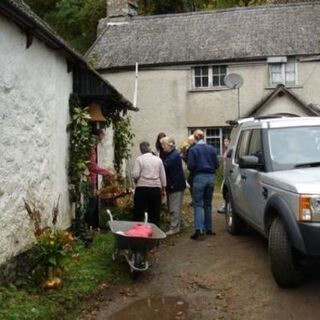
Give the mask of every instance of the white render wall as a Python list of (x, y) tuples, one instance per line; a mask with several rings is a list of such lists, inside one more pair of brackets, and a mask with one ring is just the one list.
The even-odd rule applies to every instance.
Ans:
[[(98, 146), (98, 165), (103, 168), (108, 168), (113, 169), (114, 150), (113, 141), (113, 129), (111, 124), (110, 127), (105, 128), (105, 136), (102, 141)], [(101, 185), (102, 179), (102, 175), (98, 175), (99, 188)]]
[[(175, 137), (178, 145), (187, 137), (189, 127), (217, 127), (226, 126), (226, 120), (234, 119), (238, 116), (237, 90), (224, 89), (220, 90), (196, 91), (192, 89), (192, 74), (190, 66), (178, 66), (176, 67), (165, 67), (142, 69), (139, 72), (138, 99), (137, 105), (141, 111), (131, 113), (133, 130), (136, 136), (133, 156), (138, 155), (138, 143), (145, 139), (154, 145), (157, 134), (162, 131)], [(240, 91), (240, 100), (241, 116), (250, 110), (274, 89), (268, 87), (268, 68), (266, 62), (255, 63), (229, 64), (228, 73), (238, 73), (243, 77), (244, 83)], [(320, 79), (318, 75), (320, 70), (320, 62), (298, 62), (298, 83), (296, 87), (290, 89), (301, 99), (306, 103), (320, 104)], [(102, 75), (125, 96), (129, 98), (133, 96), (135, 71), (124, 71), (107, 72)], [(283, 96), (275, 98), (268, 107), (261, 112), (265, 115), (274, 112), (291, 112), (304, 115), (293, 101)]]
[(33, 227), (24, 208), (23, 198), (37, 206), (43, 214), (44, 224), (51, 223), (51, 213), (53, 205), (60, 193), (60, 215), (58, 219), (58, 228), (65, 228), (69, 227), (71, 220), (68, 196), (67, 168), (68, 156), (68, 136), (66, 132), (66, 127), (69, 121), (69, 111), (68, 102), (69, 96), (72, 91), (72, 73), (67, 73), (67, 66), (66, 61), (62, 56), (50, 49), (44, 44), (34, 38), (30, 48), (26, 50), (26, 36), (15, 24), (0, 15), (0, 167), (0, 264), (4, 263), (17, 254), (28, 248), (33, 240)]

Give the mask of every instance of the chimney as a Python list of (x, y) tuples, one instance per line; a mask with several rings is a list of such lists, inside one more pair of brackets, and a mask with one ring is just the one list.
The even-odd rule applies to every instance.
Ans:
[(107, 0), (107, 16), (110, 17), (129, 17), (137, 15), (137, 11), (138, 7), (137, 2), (136, 0)]

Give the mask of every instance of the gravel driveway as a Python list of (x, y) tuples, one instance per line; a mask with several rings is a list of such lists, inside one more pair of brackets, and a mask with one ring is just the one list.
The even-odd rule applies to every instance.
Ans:
[[(192, 232), (191, 226), (186, 228), (181, 234), (173, 236), (164, 241), (152, 256), (154, 264), (150, 270), (142, 275), (139, 279), (128, 285), (109, 287), (101, 290), (98, 295), (90, 300), (86, 309), (78, 319), (138, 320), (201, 319), (247, 319), (292, 319), (314, 320), (320, 318), (320, 277), (315, 270), (311, 273), (308, 281), (301, 287), (294, 289), (280, 289), (273, 280), (270, 272), (267, 251), (267, 242), (260, 236), (254, 233), (235, 237), (228, 234), (225, 229), (224, 222), (224, 215), (213, 213), (217, 236), (208, 236), (202, 241), (195, 241), (188, 238)], [(192, 220), (191, 211), (186, 204), (184, 209), (187, 222)]]

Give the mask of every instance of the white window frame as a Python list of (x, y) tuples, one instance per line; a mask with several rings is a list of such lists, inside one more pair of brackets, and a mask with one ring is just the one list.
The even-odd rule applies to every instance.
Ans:
[[(220, 69), (221, 67), (225, 67), (226, 68), (226, 72), (225, 75), (229, 74), (228, 73), (228, 66), (224, 64), (220, 64), (222, 65), (201, 65), (193, 66), (192, 69), (192, 79), (193, 89), (203, 89), (203, 88), (208, 89), (221, 88), (225, 88), (226, 86), (224, 83), (220, 83), (223, 82), (220, 78), (221, 73)], [(207, 67), (208, 69), (208, 86), (196, 86), (195, 78), (200, 77), (194, 73), (196, 68), (201, 68), (203, 67)], [(213, 78), (214, 74), (213, 73), (213, 69), (214, 67), (218, 67), (219, 69), (219, 74), (218, 72), (219, 78), (219, 85), (213, 85)], [(202, 80), (201, 83), (202, 85)]]
[[(224, 76), (223, 78), (227, 75), (228, 70), (227, 65), (213, 65), (211, 68), (212, 72), (211, 79), (212, 83), (212, 87), (225, 87), (224, 81), (223, 81), (224, 79), (221, 79), (221, 67), (225, 67), (225, 71)], [(219, 85), (213, 85), (213, 76), (218, 76), (219, 78)], [(214, 74), (213, 71), (214, 68), (219, 68), (218, 74)]]
[[(287, 86), (293, 86), (297, 85), (297, 61), (295, 57), (271, 57), (267, 59), (268, 64), (269, 76), (269, 84), (271, 87), (275, 87), (279, 84), (283, 84)], [(291, 61), (290, 65), (294, 65), (294, 81), (291, 82), (287, 81), (287, 76), (288, 72), (287, 70), (288, 62)], [(281, 67), (280, 68), (281, 78), (279, 82), (273, 82), (273, 75), (275, 72), (274, 73), (273, 69), (276, 65)]]
[[(224, 132), (226, 129), (230, 129), (229, 136), (231, 133), (231, 127), (207, 127), (203, 128), (198, 128), (201, 129), (204, 133), (204, 140), (207, 144), (207, 139), (212, 138), (219, 138), (220, 150), (217, 150), (218, 153), (221, 157), (223, 150), (223, 141), (225, 137)], [(207, 129), (208, 130), (213, 130), (219, 130), (219, 135), (208, 135)], [(196, 128), (190, 128), (188, 133), (189, 135), (193, 133)]]
[[(197, 66), (193, 67), (193, 87), (196, 88), (209, 88), (210, 86), (210, 67), (208, 66)], [(196, 75), (195, 71), (196, 69), (197, 68), (207, 68), (208, 70), (208, 75), (207, 73), (208, 81), (208, 86), (203, 86), (203, 78), (204, 76), (201, 69), (200, 75)], [(201, 86), (196, 86), (196, 78), (200, 78), (201, 80)]]

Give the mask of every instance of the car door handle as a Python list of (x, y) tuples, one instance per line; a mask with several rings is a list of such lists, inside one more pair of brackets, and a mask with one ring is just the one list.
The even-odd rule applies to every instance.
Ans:
[(247, 178), (247, 176), (243, 175), (241, 175), (241, 179), (246, 180)]

